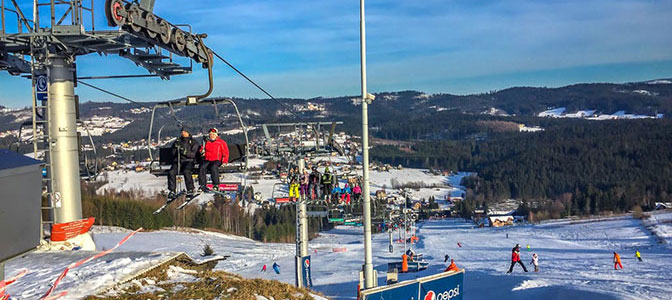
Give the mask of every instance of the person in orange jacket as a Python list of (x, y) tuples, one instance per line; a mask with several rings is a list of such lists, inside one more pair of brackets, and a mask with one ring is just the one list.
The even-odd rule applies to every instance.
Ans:
[(458, 272), (460, 270), (456, 265), (453, 258), (452, 260), (451, 258), (451, 262), (450, 265), (443, 271), (446, 272), (453, 271)]
[(621, 263), (621, 259), (619, 254), (617, 252), (613, 252), (614, 256), (613, 258), (614, 262), (614, 269), (616, 270), (618, 269), (617, 266), (623, 269), (623, 267)]

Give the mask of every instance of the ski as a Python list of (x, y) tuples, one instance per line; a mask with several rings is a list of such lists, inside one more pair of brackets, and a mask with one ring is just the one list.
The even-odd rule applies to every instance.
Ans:
[(184, 203), (183, 203), (176, 208), (178, 210), (180, 210), (187, 206), (189, 203), (200, 195), (200, 193), (196, 193), (191, 196), (187, 196), (185, 199)]
[(205, 193), (217, 194), (223, 196), (227, 196), (228, 194), (224, 192), (213, 190), (209, 190)]
[(177, 193), (172, 197), (168, 197), (165, 204), (164, 204), (155, 211), (154, 210), (153, 214), (156, 215), (160, 213), (171, 203), (184, 194), (186, 194), (186, 191), (182, 191), (178, 193)]

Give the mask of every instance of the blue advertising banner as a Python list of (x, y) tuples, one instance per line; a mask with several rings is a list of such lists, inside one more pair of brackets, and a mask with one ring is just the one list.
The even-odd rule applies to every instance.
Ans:
[(362, 291), (363, 298), (361, 299), (368, 300), (387, 300), (391, 299), (406, 300), (417, 299), (418, 293), (418, 286), (417, 282), (413, 281), (406, 281), (401, 283), (400, 283), (383, 287), (376, 288), (369, 290)]
[(361, 293), (363, 300), (382, 300), (386, 299), (405, 300), (463, 300), (463, 290), (464, 270), (457, 272), (446, 272), (406, 281), (395, 284), (364, 290)]
[(303, 278), (303, 282), (304, 286), (309, 288), (312, 287), (311, 266), (311, 257), (309, 256), (304, 256), (306, 257), (302, 257), (301, 262), (302, 262)]
[(418, 299), (423, 300), (462, 300), (463, 288), (463, 281), (464, 273), (459, 272), (452, 276), (443, 277), (438, 279), (424, 281), (419, 278), (419, 287), (420, 295)]

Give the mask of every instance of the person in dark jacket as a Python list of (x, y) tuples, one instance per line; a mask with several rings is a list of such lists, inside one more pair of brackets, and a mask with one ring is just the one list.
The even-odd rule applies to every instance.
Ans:
[(521, 265), (524, 271), (524, 272), (528, 272), (525, 266), (522, 262), (520, 258), (520, 246), (518, 243), (512, 250), (512, 254), (511, 263), (510, 267), (507, 273), (511, 273), (513, 270), (514, 265), (517, 263)]
[(320, 182), (322, 186), (322, 195), (326, 198), (324, 199), (328, 201), (330, 200), (330, 196), (332, 192), (333, 186), (334, 181), (332, 180), (334, 179), (328, 167), (326, 167), (324, 173), (322, 174)]
[(179, 168), (179, 173), (183, 175), (186, 185), (188, 194), (193, 195), (195, 187), (194, 186), (194, 182), (192, 177), (193, 169), (198, 152), (199, 144), (191, 135), (189, 131), (185, 126), (181, 130), (181, 136), (174, 141), (171, 147), (171, 152), (173, 159), (168, 175), (168, 187), (169, 193), (168, 197), (174, 197), (176, 193), (176, 178)]
[(200, 152), (203, 157), (203, 160), (200, 166), (199, 175), (199, 180), (200, 188), (204, 191), (208, 191), (206, 178), (206, 174), (209, 170), (213, 186), (213, 189), (217, 190), (220, 184), (219, 177), (219, 166), (223, 163), (228, 163), (229, 155), (228, 145), (225, 141), (219, 138), (217, 128), (211, 128), (208, 133), (208, 137), (204, 139), (203, 144), (200, 149)]
[(319, 198), (320, 194), (319, 189), (321, 175), (319, 171), (318, 171), (316, 167), (313, 167), (313, 169), (309, 177), (309, 193), (311, 197), (311, 200), (315, 200), (315, 199)]

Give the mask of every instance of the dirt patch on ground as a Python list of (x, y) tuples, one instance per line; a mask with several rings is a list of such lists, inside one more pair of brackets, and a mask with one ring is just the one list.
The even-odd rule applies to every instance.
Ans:
[(84, 300), (96, 300), (103, 299), (126, 300), (193, 299), (231, 299), (250, 300), (265, 299), (258, 296), (276, 300), (285, 299), (293, 300), (304, 299), (313, 299), (317, 293), (304, 289), (300, 289), (288, 284), (273, 280), (255, 279), (246, 279), (240, 276), (221, 271), (206, 271), (198, 270), (187, 264), (176, 262), (153, 270), (142, 277), (120, 285), (99, 295), (89, 296)]

